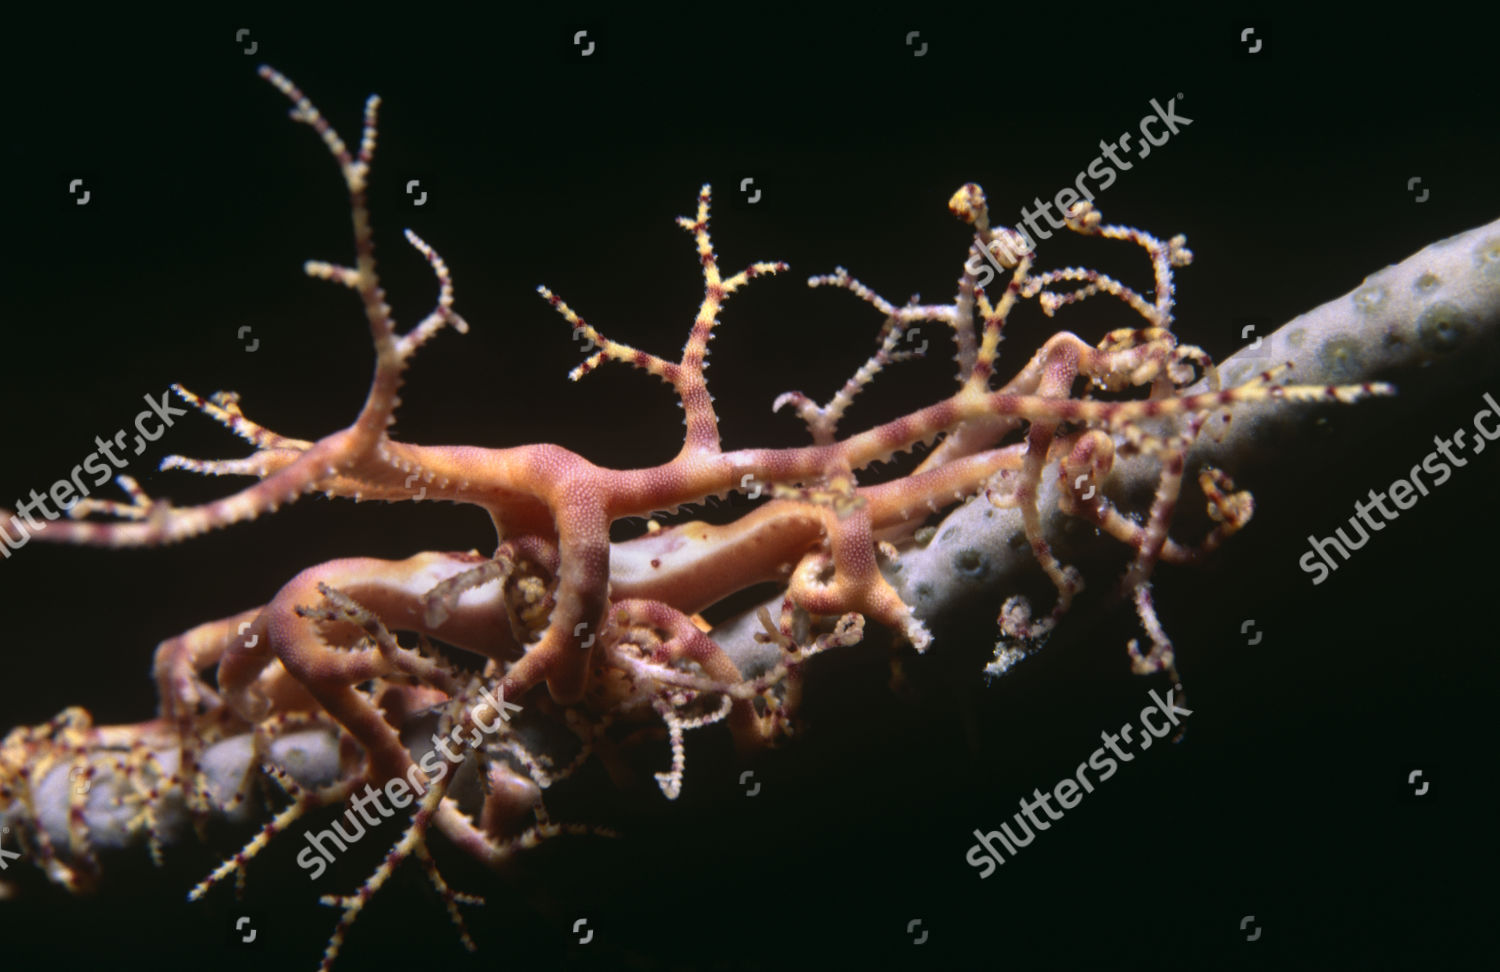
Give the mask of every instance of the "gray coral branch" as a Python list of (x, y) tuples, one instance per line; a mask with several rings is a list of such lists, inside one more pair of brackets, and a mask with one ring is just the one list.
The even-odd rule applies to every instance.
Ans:
[[(1494, 372), (1500, 341), (1500, 223), (1500, 219), (1428, 246), (1403, 261), (1372, 274), (1355, 290), (1297, 317), (1223, 361), (1219, 368), (1225, 387), (1236, 385), (1278, 363), (1293, 365), (1285, 380), (1298, 384), (1348, 384), (1381, 380), (1397, 384), (1399, 407), (1414, 412), (1424, 398)], [(929, 544), (909, 547), (887, 575), (921, 619), (934, 620), (981, 595), (999, 602), (1041, 572), (1024, 538), (1020, 510), (995, 508), (981, 494), (948, 514)], [(1334, 426), (1318, 435), (1318, 447), (1329, 460), (1350, 455), (1377, 424), (1388, 420), (1377, 402), (1324, 406), (1288, 405), (1271, 401), (1236, 405), (1230, 422), (1200, 435), (1188, 454), (1188, 470), (1207, 464), (1222, 468), (1261, 500), (1305, 486), (1286, 466), (1287, 453), (1316, 421)], [(1156, 487), (1159, 465), (1139, 455), (1118, 461), (1103, 487), (1110, 496), (1143, 509)], [(759, 628), (753, 609), (718, 626), (712, 634), (745, 670), (754, 671), (769, 663), (770, 652), (753, 638)], [(1063, 539), (1070, 518), (1059, 511), (1057, 477), (1047, 476), (1039, 500), (1046, 536)], [(1190, 390), (1207, 390), (1206, 380)]]
[[(1301, 384), (1393, 381), (1410, 402), (1407, 381), (1416, 389), (1450, 385), (1492, 372), (1500, 336), (1500, 220), (1430, 245), (1402, 262), (1371, 275), (1354, 291), (1298, 317), (1220, 364), (1225, 385), (1234, 385), (1277, 363), (1292, 363), (1291, 380)], [(922, 619), (937, 619), (978, 595), (998, 600), (1040, 572), (1022, 537), (1021, 512), (995, 508), (981, 496), (952, 511), (926, 546), (912, 545), (888, 571), (894, 586)], [(1215, 436), (1205, 432), (1190, 450), (1190, 467), (1209, 463), (1223, 468), (1262, 497), (1298, 486), (1279, 472), (1287, 444), (1307, 426), (1309, 406), (1282, 407), (1270, 402), (1237, 405), (1232, 420)], [(103, 751), (93, 760), (94, 782), (82, 809), (94, 841), (104, 848), (144, 841), (144, 831), (127, 825), (121, 805), (128, 787)], [(273, 755), (302, 786), (317, 786), (332, 780), (337, 762), (337, 737), (329, 731), (309, 730), (274, 742)], [(201, 764), (215, 807), (226, 805), (254, 770), (249, 734), (218, 742), (207, 750)], [(780, 652), (754, 639), (763, 629), (753, 608), (715, 628), (712, 634), (748, 676), (773, 664)], [(36, 789), (35, 817), (56, 845), (65, 846), (72, 780), (66, 766), (58, 766)], [(1120, 460), (1103, 486), (1113, 497), (1149, 498), (1157, 483), (1157, 465), (1141, 457)], [(1321, 447), (1334, 453), (1358, 447), (1357, 427), (1379, 421), (1365, 404), (1331, 407), (1342, 434), (1325, 438)], [(1040, 503), (1048, 536), (1061, 535), (1066, 517), (1058, 511), (1056, 478), (1048, 476)], [(163, 810), (158, 834), (169, 841), (186, 829), (186, 809), (176, 800)], [(176, 768), (177, 750), (167, 746), (154, 753), (165, 774)], [(775, 615), (781, 600), (765, 604)]]

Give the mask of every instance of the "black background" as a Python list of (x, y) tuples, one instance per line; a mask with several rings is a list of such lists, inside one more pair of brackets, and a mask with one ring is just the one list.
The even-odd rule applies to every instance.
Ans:
[[(258, 14), (183, 20), (60, 18), (17, 28), (4, 63), (7, 115), (0, 498), (47, 487), (169, 385), (240, 391), (247, 414), (281, 433), (316, 438), (350, 422), (363, 398), (372, 361), (363, 319), (350, 292), (301, 276), (301, 261), (350, 259), (344, 192), (331, 159), (254, 67), (269, 62), (299, 84), (352, 144), (367, 93), (384, 96), (371, 196), (385, 285), (403, 326), (421, 319), (436, 293), (428, 269), (399, 236), (410, 225), (448, 259), (471, 334), (444, 333), (416, 357), (395, 433), (404, 440), (493, 446), (552, 440), (611, 467), (664, 462), (679, 444), (680, 413), (665, 385), (617, 365), (569, 383), (579, 348), (533, 289), (544, 282), (608, 335), (675, 358), (702, 293), (691, 241), (671, 220), (692, 213), (699, 184), (715, 183), (714, 237), (726, 272), (758, 260), (787, 260), (793, 271), (736, 294), (723, 315), (710, 370), (726, 448), (803, 443), (806, 432), (769, 402), (792, 387), (824, 400), (869, 354), (880, 316), (843, 292), (806, 290), (805, 277), (843, 266), (891, 299), (949, 300), (969, 237), (944, 206), (961, 182), (983, 183), (998, 221), (1061, 188), (1150, 107), (1173, 97), (1192, 124), (1098, 196), (1105, 217), (1165, 236), (1185, 232), (1198, 260), (1179, 275), (1178, 333), (1222, 357), (1247, 321), (1276, 324), (1350, 290), (1368, 273), (1497, 213), (1494, 57), (1474, 24), (1414, 13), (1396, 26), (1295, 16), (1025, 15), (997, 7), (825, 16), (742, 7), (726, 12), (550, 15), (476, 23), (425, 8), (322, 24)], [(1495, 456), (1479, 456), (1316, 589), (1295, 566), (1308, 533), (1330, 534), (1365, 490), (1398, 477), (1478, 408), (1484, 381), (1359, 405), (1383, 415), (1380, 437), (1331, 470), (1292, 466), (1296, 499), (1265, 507), (1214, 569), (1159, 572), (1158, 604), (1176, 643), (1194, 714), (1183, 742), (1143, 753), (991, 879), (963, 862), (974, 829), (993, 830), (1034, 787), (1051, 788), (1164, 684), (1128, 673), (1129, 612), (1074, 617), (1048, 650), (989, 687), (977, 673), (993, 641), (993, 604), (939, 624), (934, 652), (906, 663), (911, 692), (891, 696), (878, 642), (814, 673), (804, 745), (756, 765), (761, 794), (745, 798), (720, 738), (690, 735), (684, 797), (669, 806), (652, 787), (602, 804), (559, 798), (554, 817), (617, 825), (624, 840), (556, 840), (497, 877), (433, 843), (452, 884), (490, 899), (468, 914), (480, 952), (463, 953), (415, 865), (405, 866), (353, 929), (337, 967), (754, 968), (817, 966), (1119, 968), (1473, 967), (1492, 957), (1493, 573)], [(333, 557), (489, 546), (493, 533), (476, 510), (315, 501), (168, 550), (112, 551), (28, 546), (0, 566), (5, 625), (0, 724), (37, 723), (80, 703), (101, 723), (138, 721), (152, 712), (151, 647), (174, 632), (264, 601), (301, 568)], [(246, 835), (172, 848), (161, 872), (139, 850), (112, 862), (99, 896), (76, 900), (38, 880), (0, 910), (0, 962), (9, 970), (123, 960), (188, 966), (313, 967), (336, 917), (315, 896), (353, 891), (395, 830), (312, 886), (294, 864), (295, 836), (253, 863), (243, 905), (226, 886), (192, 906), (184, 894)], [(129, 467), (149, 492), (184, 503), (224, 494), (226, 485), (154, 470), (162, 454), (243, 455), (230, 435), (192, 415)], [(859, 429), (946, 393), (946, 353), (880, 377), (845, 423)], [(1146, 287), (1146, 262), (1128, 247), (1062, 238), (1041, 248), (1043, 266), (1096, 265)], [(1001, 372), (1017, 367), (1056, 325), (1031, 312), (1009, 328)], [(1128, 319), (1092, 305), (1058, 322), (1093, 340)], [(241, 914), (260, 930), (252, 949), (231, 942)], [(1267, 43), (1249, 56), (1238, 35), (1255, 24)], [(1419, 767), (1432, 787), (1418, 800), (1404, 782)], [(583, 59), (571, 41), (582, 28), (599, 46)], [(753, 206), (735, 189), (748, 176), (763, 192)], [(596, 930), (589, 945), (573, 944), (576, 918)], [(92, 192), (87, 207), (68, 197), (75, 177)], [(1265, 634), (1253, 648), (1239, 631), (1248, 618)], [(403, 189), (414, 178), (429, 197), (417, 208)], [(920, 917), (929, 939), (915, 946), (906, 925)], [(1239, 929), (1247, 914), (1264, 930), (1253, 943)], [(913, 58), (908, 30), (930, 46)]]

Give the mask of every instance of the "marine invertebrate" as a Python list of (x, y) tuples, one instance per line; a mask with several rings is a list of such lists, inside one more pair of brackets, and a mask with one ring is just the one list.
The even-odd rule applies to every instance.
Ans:
[[(457, 917), (460, 897), (438, 876), (424, 843), (434, 827), (471, 856), (492, 863), (557, 832), (540, 794), (597, 752), (606, 761), (639, 715), (666, 723), (673, 753), (658, 781), (669, 799), (683, 788), (686, 730), (724, 719), (745, 751), (778, 741), (793, 724), (801, 675), (811, 655), (856, 643), (867, 621), (893, 629), (920, 650), (931, 640), (926, 625), (880, 569), (880, 556), (898, 557), (932, 510), (983, 491), (985, 503), (1018, 511), (1028, 546), (1057, 590), (1055, 605), (1037, 622), (1008, 601), (1003, 630), (1012, 639), (1031, 640), (1057, 624), (1082, 581), (1054, 552), (1042, 511), (1084, 518), (1127, 545), (1135, 555), (1122, 585), (1136, 603), (1150, 646), (1130, 648), (1136, 669), (1174, 671), (1174, 650), (1157, 618), (1148, 583), (1159, 560), (1193, 561), (1247, 522), (1250, 502), (1221, 472), (1199, 478), (1216, 526), (1195, 547), (1170, 537), (1189, 452), (1205, 426), (1248, 404), (1349, 400), (1389, 390), (1383, 385), (1282, 385), (1274, 368), (1220, 389), (1207, 356), (1174, 336), (1172, 271), (1191, 259), (1184, 243), (1106, 224), (1086, 205), (1069, 214), (1074, 233), (1141, 245), (1153, 264), (1152, 300), (1106, 276), (1069, 270), (1033, 274), (1030, 256), (1013, 263), (1003, 294), (991, 298), (966, 273), (953, 305), (890, 304), (841, 270), (812, 282), (851, 290), (887, 317), (874, 356), (825, 406), (798, 392), (783, 397), (809, 426), (810, 447), (723, 451), (703, 368), (723, 303), (753, 279), (785, 268), (761, 262), (726, 277), (708, 234), (709, 191), (681, 224), (692, 234), (703, 270), (704, 298), (680, 359), (673, 362), (606, 336), (548, 290), (541, 293), (595, 349), (576, 375), (615, 359), (667, 381), (685, 409), (685, 438), (676, 458), (647, 470), (608, 470), (546, 443), (501, 450), (418, 446), (389, 437), (402, 373), (414, 352), (447, 325), (462, 330), (446, 265), (420, 238), (409, 237), (439, 279), (438, 307), (405, 335), (397, 333), (377, 277), (365, 193), (375, 142), (375, 100), (355, 154), (290, 83), (268, 71), (339, 162), (353, 210), (355, 265), (309, 264), (309, 273), (353, 289), (364, 305), (377, 358), (369, 398), (351, 426), (314, 442), (283, 437), (246, 418), (235, 395), (181, 396), (256, 446), (250, 458), (210, 462), (174, 458), (170, 466), (215, 475), (256, 475), (258, 483), (223, 500), (178, 509), (131, 489), (129, 505), (88, 499), (71, 512), (113, 514), (129, 522), (35, 521), (34, 539), (112, 546), (166, 543), (264, 514), (309, 492), (359, 499), (456, 501), (484, 508), (497, 526), (495, 553), (425, 552), (397, 562), (358, 557), (309, 568), (267, 603), (168, 639), (157, 652), (161, 716), (141, 726), (94, 728), (79, 710), (8, 737), (3, 798), (37, 857), (59, 882), (81, 887), (94, 876), (94, 845), (146, 834), (165, 838), (176, 819), (240, 811), (262, 766), (292, 797), (266, 830), (205, 884), (239, 873), (265, 842), (310, 809), (400, 777), (426, 786), (410, 827), (358, 894), (331, 899), (344, 910), (324, 961), (331, 964), (347, 927), (405, 857), (419, 859)], [(889, 366), (912, 353), (904, 337), (923, 323), (950, 330), (959, 356), (958, 392), (895, 421), (842, 438), (837, 425), (852, 398)], [(994, 384), (1000, 342), (1010, 310), (1025, 299), (1067, 305), (1096, 295), (1120, 299), (1142, 316), (1144, 327), (1107, 334), (1097, 345), (1065, 332), (1054, 337), (1003, 387)], [(497, 716), (493, 703), (474, 704), (481, 688), (522, 704), (538, 722), (473, 750), (474, 790), (461, 794), (459, 774), (437, 776), (400, 733), (440, 706), (435, 746)], [(759, 658), (737, 657), (693, 620), (703, 608), (767, 578), (786, 585), (778, 612), (762, 615)], [(612, 545), (610, 524), (735, 491), (766, 497), (755, 511), (730, 524), (685, 523)], [(1134, 523), (1110, 502), (1109, 476), (1118, 455), (1155, 465), (1158, 485), (1144, 524)], [(868, 466), (940, 434), (943, 441), (911, 474), (871, 485)], [(978, 186), (963, 186), (951, 205), (985, 247), (997, 236)], [(426, 647), (432, 638), (484, 661), (477, 674)], [(1103, 397), (1075, 396), (1077, 382), (1089, 381)], [(1061, 294), (1053, 287), (1084, 278), (1084, 288)]]

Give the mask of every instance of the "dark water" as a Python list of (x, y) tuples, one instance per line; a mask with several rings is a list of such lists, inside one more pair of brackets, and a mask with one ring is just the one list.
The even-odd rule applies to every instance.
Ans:
[[(676, 450), (680, 413), (660, 383), (617, 366), (568, 383), (578, 348), (532, 289), (544, 282), (608, 335), (675, 358), (702, 293), (690, 240), (670, 220), (692, 211), (702, 181), (717, 187), (713, 229), (725, 269), (781, 258), (793, 271), (738, 293), (725, 309), (710, 371), (726, 447), (801, 444), (806, 433), (769, 403), (788, 388), (825, 398), (868, 356), (880, 317), (845, 293), (807, 292), (801, 281), (841, 264), (891, 299), (948, 300), (967, 239), (944, 205), (961, 182), (982, 182), (999, 221), (1067, 185), (1157, 101), (1193, 120), (1097, 194), (1105, 218), (1188, 238), (1198, 260), (1179, 274), (1179, 333), (1222, 356), (1247, 322), (1278, 322), (1353, 288), (1364, 275), (1500, 211), (1489, 53), (1460, 21), (1394, 28), (1277, 18), (1257, 55), (1244, 54), (1238, 21), (1153, 14), (1131, 21), (921, 10), (818, 20), (746, 8), (679, 19), (640, 13), (467, 25), (421, 10), (346, 29), (253, 16), (148, 24), (51, 21), (12, 41), (7, 223), (0, 498), (50, 484), (170, 383), (242, 392), (246, 413), (280, 432), (314, 438), (348, 422), (364, 396), (371, 359), (353, 296), (300, 275), (304, 259), (347, 259), (347, 213), (332, 163), (253, 69), (264, 60), (293, 77), (351, 142), (366, 93), (385, 97), (371, 196), (387, 290), (404, 325), (426, 313), (435, 287), (397, 231), (411, 225), (448, 258), (471, 334), (443, 334), (416, 357), (395, 434), (406, 440), (502, 446), (550, 439), (611, 467), (664, 462)], [(628, 795), (554, 794), (553, 817), (616, 826), (623, 840), (557, 839), (495, 876), (433, 842), (450, 884), (490, 900), (466, 914), (480, 951), (465, 954), (416, 866), (407, 864), (352, 930), (338, 968), (960, 968), (1019, 964), (1047, 968), (1471, 967), (1493, 950), (1486, 898), (1492, 800), (1494, 453), (1477, 457), (1316, 588), (1295, 566), (1310, 531), (1329, 536), (1367, 489), (1388, 483), (1469, 418), (1500, 375), (1439, 390), (1392, 416), (1381, 442), (1306, 480), (1298, 500), (1266, 508), (1213, 569), (1161, 571), (1156, 595), (1190, 691), (1186, 737), (1140, 753), (988, 879), (964, 862), (975, 829), (996, 830), (1034, 788), (1051, 789), (1166, 685), (1128, 674), (1129, 611), (1077, 614), (1044, 652), (987, 688), (978, 673), (993, 642), (993, 604), (938, 625), (935, 652), (906, 662), (908, 693), (893, 698), (879, 640), (812, 672), (803, 745), (755, 765), (760, 793), (745, 797), (722, 736), (691, 734), (684, 797), (670, 806), (651, 785)], [(0, 566), (7, 620), (0, 724), (41, 723), (65, 705), (87, 704), (99, 723), (136, 721), (151, 713), (150, 649), (169, 634), (263, 601), (302, 567), (333, 557), (484, 547), (493, 535), (477, 512), (304, 501), (274, 517), (165, 550), (112, 552), (28, 546)], [(100, 895), (79, 901), (45, 885), (0, 909), (0, 964), (17, 970), (124, 961), (161, 967), (314, 968), (336, 916), (316, 896), (354, 891), (395, 829), (312, 884), (283, 839), (252, 865), (243, 903), (225, 886), (191, 906), (185, 892), (248, 835), (227, 830), (170, 850), (159, 872), (140, 850), (111, 862)], [(128, 469), (148, 491), (185, 503), (221, 494), (223, 485), (154, 470), (160, 455), (239, 456), (232, 438), (199, 419), (183, 422)], [(947, 354), (881, 377), (847, 420), (859, 428), (946, 393)], [(1000, 364), (1008, 375), (1056, 325), (1093, 338), (1129, 319), (1088, 305), (1055, 323), (1019, 314)], [(1143, 282), (1145, 263), (1128, 246), (1059, 238), (1044, 265), (1085, 264)], [(570, 42), (584, 28), (599, 45), (586, 60)]]

